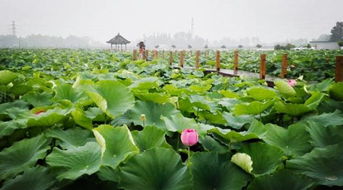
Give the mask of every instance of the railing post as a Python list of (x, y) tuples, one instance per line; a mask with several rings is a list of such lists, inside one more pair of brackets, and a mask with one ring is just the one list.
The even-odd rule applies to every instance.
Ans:
[(282, 62), (281, 69), (280, 78), (285, 78), (287, 75), (288, 59), (288, 55), (286, 54), (285, 53), (282, 57)]
[(173, 62), (174, 61), (173, 56), (173, 51), (170, 51), (169, 54), (169, 63), (171, 67)]
[(220, 70), (220, 66), (221, 68), (220, 63), (220, 52), (218, 49), (216, 52), (216, 69), (218, 73)]
[(266, 75), (266, 54), (261, 54), (260, 70), (260, 79), (265, 79)]
[(133, 61), (137, 60), (137, 50), (135, 49), (134, 48), (133, 53), (132, 59)]
[(145, 50), (143, 58), (145, 60), (147, 60), (149, 55), (149, 51), (147, 50)]
[(343, 82), (343, 56), (336, 56), (336, 70), (335, 81), (338, 82)]
[(158, 52), (159, 51), (155, 50), (153, 52), (153, 58), (156, 59), (158, 58)]
[(234, 50), (234, 74), (237, 74), (238, 72), (238, 64), (239, 54), (237, 49), (235, 52)]
[(183, 50), (181, 51), (180, 52), (180, 58), (179, 63), (179, 67), (182, 68), (184, 67), (184, 61), (185, 51)]
[(198, 69), (200, 68), (200, 51), (198, 50), (196, 51), (195, 60), (195, 68)]

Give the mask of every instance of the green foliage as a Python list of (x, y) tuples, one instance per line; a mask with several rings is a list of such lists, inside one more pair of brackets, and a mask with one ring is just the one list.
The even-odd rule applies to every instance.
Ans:
[(87, 93), (90, 97), (97, 105), (100, 109), (110, 117), (115, 118), (121, 115), (126, 111), (134, 106), (134, 98), (132, 94), (127, 87), (120, 83), (121, 82), (113, 81), (107, 81), (103, 80), (105, 81), (100, 81), (96, 83), (93, 89), (87, 92)]
[(333, 41), (342, 41), (343, 39), (343, 22), (337, 22), (335, 26), (331, 29), (331, 36), (330, 40)]
[(124, 189), (133, 190), (141, 189), (160, 190), (187, 190), (191, 188), (191, 176), (186, 166), (182, 164), (181, 160), (178, 154), (174, 151), (170, 149), (158, 148), (148, 150), (131, 158), (121, 169), (121, 173), (120, 175), (121, 181), (121, 185)]
[(16, 143), (10, 147), (5, 149), (0, 152), (0, 179), (5, 179), (9, 177), (12, 177), (30, 167), (34, 166), (38, 160), (44, 158), (46, 153), (44, 153), (48, 150), (47, 139), (42, 135), (36, 137), (22, 140)]
[(277, 189), (282, 190), (304, 190), (308, 189), (312, 187), (314, 183), (311, 179), (301, 175), (299, 175), (289, 170), (288, 170), (282, 169), (284, 170), (280, 170), (273, 174), (261, 176), (254, 179), (252, 183), (249, 185), (248, 190), (273, 190)]
[[(281, 55), (287, 53), (289, 57), (288, 78), (298, 78), (296, 86), (292, 87), (284, 80), (275, 80), (275, 87), (270, 87), (262, 80), (233, 77), (223, 77), (200, 69), (196, 71), (186, 68), (193, 66), (194, 57), (186, 54), (184, 70), (169, 67), (168, 60), (162, 58), (152, 61), (132, 60), (131, 53), (121, 52), (78, 50), (23, 50), (7, 49), (0, 52), (0, 189), (7, 189), (144, 189), (267, 189), (317, 189), (343, 185), (342, 163), (343, 117), (342, 84), (333, 82), (334, 58), (342, 51), (268, 51), (268, 74), (278, 76), (280, 68)], [(260, 52), (240, 50), (240, 69), (257, 72)], [(181, 131), (188, 128), (196, 129), (199, 134), (199, 142), (188, 149), (180, 140)], [(199, 59), (204, 68), (215, 62), (215, 52), (207, 49), (207, 54)], [(222, 68), (232, 68), (233, 51), (221, 53)]]
[(226, 154), (220, 154), (212, 152), (201, 152), (196, 154), (192, 155), (191, 162), (191, 170), (193, 177), (193, 183), (195, 189), (204, 190), (212, 189), (223, 190), (235, 190), (242, 189), (247, 184), (249, 176), (246, 174), (232, 163), (230, 161), (230, 155)]

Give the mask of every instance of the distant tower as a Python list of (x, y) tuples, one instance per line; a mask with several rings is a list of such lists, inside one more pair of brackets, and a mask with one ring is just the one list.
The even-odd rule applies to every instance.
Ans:
[(12, 31), (12, 35), (15, 36), (16, 36), (16, 26), (15, 21), (12, 21), (11, 27)]
[(194, 34), (194, 19), (192, 16), (191, 23), (191, 30), (190, 31), (193, 36)]

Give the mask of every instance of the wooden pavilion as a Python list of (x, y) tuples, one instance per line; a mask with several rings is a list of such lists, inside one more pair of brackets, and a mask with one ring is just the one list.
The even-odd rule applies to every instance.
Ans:
[(116, 50), (123, 50), (123, 45), (125, 45), (125, 51), (127, 47), (127, 44), (131, 43), (130, 42), (118, 33), (116, 36), (108, 41), (106, 42), (110, 44), (111, 44), (111, 50), (113, 45), (114, 45)]

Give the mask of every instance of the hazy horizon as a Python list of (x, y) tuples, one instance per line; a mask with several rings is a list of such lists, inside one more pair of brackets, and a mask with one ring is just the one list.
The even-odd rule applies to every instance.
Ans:
[(37, 34), (66, 37), (70, 35), (81, 36), (86, 36), (103, 43), (119, 33), (131, 41), (140, 40), (145, 35), (165, 33), (173, 35), (178, 32), (189, 32), (191, 28), (191, 20), (194, 19), (194, 34), (210, 41), (220, 40), (224, 38), (238, 39), (258, 37), (260, 41), (266, 43), (277, 42), (300, 38), (313, 39), (322, 34), (328, 34), (337, 21), (343, 21), (343, 16), (341, 9), (343, 5), (343, 0), (330, 0), (326, 1), (320, 0), (261, 0), (257, 1), (251, 0), (190, 0), (186, 1), (178, 0), (171, 1), (167, 0), (147, 0), (143, 1), (133, 0), (72, 0), (61, 0), (57, 1), (49, 0), (0, 0), (0, 35), (11, 34), (11, 21), (16, 21), (18, 36), (26, 36), (32, 34)]

